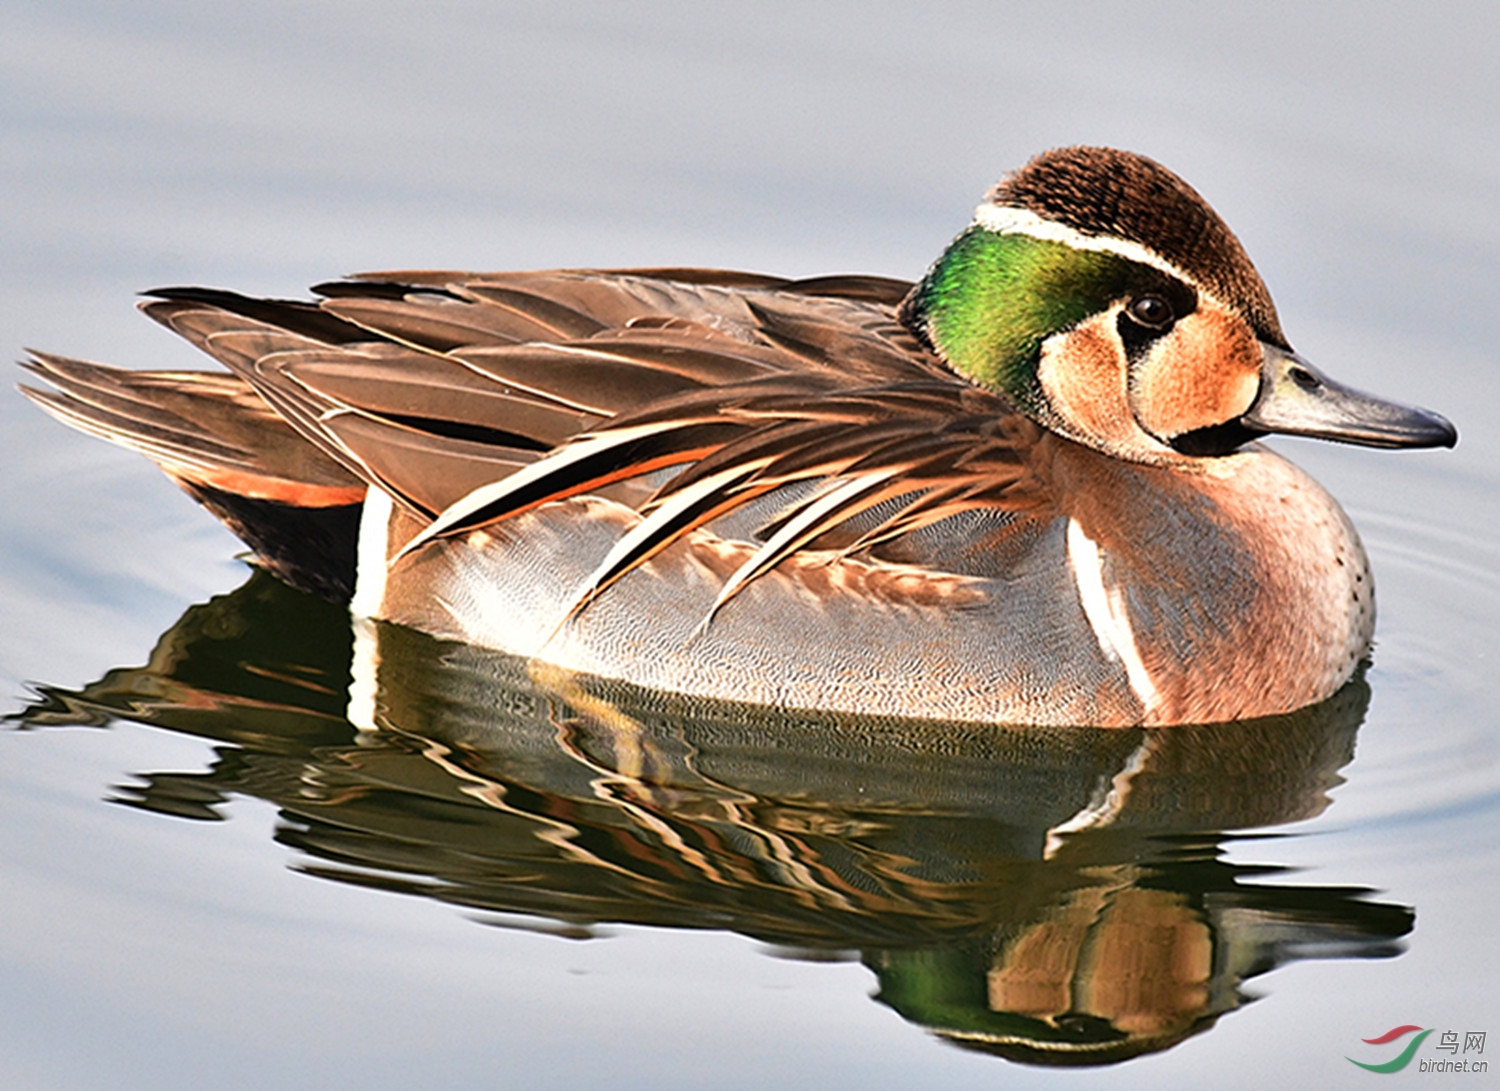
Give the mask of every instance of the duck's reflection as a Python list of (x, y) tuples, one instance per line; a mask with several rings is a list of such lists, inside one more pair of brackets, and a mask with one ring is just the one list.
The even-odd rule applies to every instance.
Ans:
[(440, 899), (477, 910), (484, 920), (585, 936), (605, 922), (735, 930), (803, 958), (859, 957), (879, 978), (879, 1001), (956, 1043), (1043, 1064), (1101, 1064), (1173, 1045), (1244, 1002), (1243, 981), (1297, 957), (1389, 956), (1413, 924), (1410, 909), (1368, 900), (1364, 889), (1275, 885), (1276, 866), (1247, 867), (1221, 858), (1227, 831), (1289, 822), (1319, 814), (1351, 753), (1369, 693), (1359, 679), (1321, 706), (1277, 720), (1146, 732), (947, 725), (750, 709), (665, 696), (535, 669), (523, 662), (380, 625), (365, 630), (352, 657), (347, 615), (258, 574), (236, 592), (192, 609), (162, 638), (145, 668), (115, 670), (78, 693), (50, 689), (22, 717), (31, 725), (134, 719), (223, 742), (208, 772), (144, 774), (120, 799), (168, 815), (213, 820), (217, 805), (238, 792), (270, 800), (282, 809), (278, 839), (306, 855), (299, 867), (317, 876)]

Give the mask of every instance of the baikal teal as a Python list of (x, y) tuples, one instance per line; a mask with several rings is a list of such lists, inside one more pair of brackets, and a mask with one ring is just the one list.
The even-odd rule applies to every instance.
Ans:
[[(919, 284), (863, 275), (792, 279), (713, 269), (380, 272), (319, 286), (316, 302), (254, 299), (214, 288), (153, 291), (144, 312), (221, 362), (227, 372), (131, 372), (43, 353), (28, 366), (55, 389), (27, 393), (62, 421), (141, 452), (245, 539), (267, 569), (293, 585), (350, 605), (357, 627), (376, 619), (561, 670), (677, 694), (781, 708), (989, 723), (1121, 727), (1231, 721), (1282, 714), (1328, 699), (1352, 680), (1371, 649), (1376, 614), (1367, 557), (1351, 521), (1318, 482), (1254, 440), (1280, 432), (1379, 447), (1452, 446), (1457, 432), (1443, 417), (1343, 388), (1291, 350), (1268, 291), (1234, 234), (1193, 189), (1155, 161), (1110, 148), (1049, 151), (1001, 181)], [(356, 686), (348, 719), (378, 727), (379, 711)]]

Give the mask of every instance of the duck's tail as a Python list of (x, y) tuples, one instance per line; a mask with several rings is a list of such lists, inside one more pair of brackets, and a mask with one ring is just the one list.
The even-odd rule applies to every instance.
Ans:
[(20, 388), (24, 394), (53, 416), (83, 431), (144, 454), (199, 503), (216, 515), (252, 549), (264, 566), (290, 584), (326, 598), (347, 602), (353, 590), (358, 525), (367, 487), (363, 481), (297, 433), (240, 378), (224, 373), (131, 371), (34, 351), (22, 366), (57, 389)]

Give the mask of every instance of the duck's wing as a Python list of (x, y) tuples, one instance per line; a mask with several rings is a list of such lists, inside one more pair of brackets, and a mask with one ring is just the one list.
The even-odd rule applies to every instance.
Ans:
[[(543, 504), (670, 470), (674, 474), (636, 505), (645, 517), (601, 565), (581, 603), (682, 536), (772, 496), (786, 499), (761, 531), (762, 548), (727, 583), (722, 601), (785, 558), (807, 547), (915, 558), (932, 554), (912, 537), (964, 511), (987, 510), (1006, 515), (987, 534), (1044, 505), (1045, 493), (1026, 472), (1020, 452), (1035, 439), (1035, 430), (1004, 401), (959, 379), (932, 357), (894, 317), (911, 285), (880, 278), (839, 276), (791, 282), (705, 269), (529, 273), (463, 277), (450, 274), (388, 273), (318, 289), (329, 294), (324, 310), (409, 345), (424, 343), (502, 382), (588, 410), (601, 418), (516, 473), (468, 492), (444, 506), (408, 547), (503, 520)], [(433, 325), (439, 312), (450, 320), (440, 332)]]
[[(168, 289), (153, 293), (144, 310), (224, 363), (232, 374), (220, 405), (263, 399), (239, 423), (244, 430), (268, 420), (277, 437), (293, 431), (316, 447), (322, 466), (342, 481), (375, 483), (428, 525), (411, 545), (472, 530), (567, 497), (613, 488), (644, 516), (596, 574), (592, 594), (682, 536), (770, 496), (782, 497), (755, 559), (730, 580), (725, 597), (791, 553), (808, 548), (881, 551), (956, 513), (981, 508), (1020, 513), (1039, 503), (1016, 452), (1026, 426), (1006, 402), (957, 378), (928, 353), (894, 317), (909, 284), (870, 276), (796, 281), (714, 270), (673, 269), (482, 274), (410, 271), (371, 274), (320, 286), (316, 303), (253, 299), (213, 289)], [(151, 380), (120, 379), (138, 391)]]

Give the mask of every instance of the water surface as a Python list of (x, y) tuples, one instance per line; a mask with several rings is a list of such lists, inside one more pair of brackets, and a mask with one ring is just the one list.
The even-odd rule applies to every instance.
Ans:
[[(1232, 15), (1168, 6), (1143, 17), (1058, 8), (1046, 18), (982, 6), (792, 8), (747, 4), (722, 17), (660, 8), (445, 5), (414, 13), (373, 5), (6, 5), (0, 101), (4, 330), (9, 341), (136, 366), (199, 366), (191, 350), (129, 311), (131, 292), (168, 282), (208, 283), (280, 295), (357, 268), (714, 263), (800, 275), (849, 270), (918, 276), (996, 175), (1045, 146), (1085, 140), (1130, 146), (1164, 160), (1204, 191), (1248, 243), (1297, 347), (1338, 378), (1449, 413), (1464, 436), (1456, 452), (1386, 454), (1289, 440), (1278, 446), (1339, 495), (1364, 535), (1379, 586), (1378, 648), (1364, 677), (1323, 706), (1277, 721), (1165, 733), (1024, 732), (760, 713), (529, 672), (522, 664), (383, 628), (382, 732), (359, 731), (344, 718), (350, 644), (341, 614), (249, 572), (232, 539), (139, 459), (58, 427), (15, 397), (0, 399), (6, 445), (0, 507), (0, 676), (29, 729), (0, 732), (0, 1076), (14, 1088), (310, 1085), (649, 1086), (1359, 1085), (1376, 1078), (1345, 1061), (1387, 1055), (1358, 1041), (1405, 1023), (1442, 1030), (1500, 1032), (1493, 903), (1500, 888), (1500, 743), (1495, 724), (1497, 370), (1484, 316), (1500, 313), (1500, 120), (1487, 52), (1500, 27), (1485, 6), (1451, 6), (1439, 17), (1292, 5)], [(1118, 1061), (1081, 1072), (1050, 1061)]]

